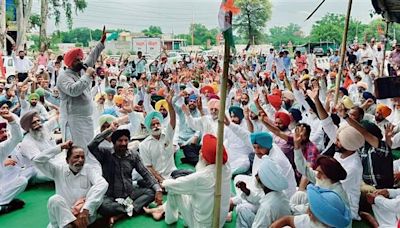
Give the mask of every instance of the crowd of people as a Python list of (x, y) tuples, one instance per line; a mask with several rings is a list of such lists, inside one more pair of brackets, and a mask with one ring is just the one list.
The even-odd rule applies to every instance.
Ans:
[[(0, 215), (25, 207), (24, 202), (16, 197), (29, 186), (45, 182), (55, 182), (55, 193), (47, 202), (49, 227), (86, 227), (101, 218), (110, 226), (121, 219), (144, 213), (173, 225), (180, 217), (188, 227), (211, 227), (212, 223), (216, 177), (216, 149), (219, 112), (224, 112), (223, 159), (221, 189), (220, 226), (233, 219), (232, 212), (236, 211), (236, 227), (351, 227), (353, 220), (365, 220), (374, 227), (398, 227), (400, 215), (400, 161), (395, 149), (400, 147), (400, 98), (377, 99), (374, 93), (374, 81), (377, 77), (383, 58), (382, 44), (374, 41), (359, 45), (351, 45), (347, 51), (342, 81), (336, 86), (336, 80), (340, 59), (338, 50), (329, 59), (330, 67), (326, 69), (319, 68), (312, 54), (295, 52), (293, 59), (289, 50), (271, 50), (255, 54), (243, 52), (230, 55), (226, 109), (220, 110), (222, 68), (223, 64), (222, 55), (212, 56), (190, 55), (175, 63), (170, 63), (164, 54), (152, 62), (148, 62), (139, 51), (135, 59), (122, 59), (118, 61), (101, 57), (106, 37), (104, 32), (101, 41), (85, 56), (83, 49), (75, 48), (55, 58), (40, 52), (34, 64), (26, 57), (24, 51), (13, 52), (17, 75), (14, 81), (0, 81)], [(385, 72), (391, 76), (397, 76), (400, 64), (400, 43), (387, 53)], [(190, 170), (178, 169), (174, 159), (180, 149), (184, 155), (180, 161), (195, 168)], [(339, 87), (338, 104), (334, 103), (335, 87)], [(232, 180), (236, 190), (231, 191)]]

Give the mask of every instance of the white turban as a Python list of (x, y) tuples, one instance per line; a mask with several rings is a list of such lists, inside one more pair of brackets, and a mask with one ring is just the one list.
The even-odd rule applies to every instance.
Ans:
[(348, 125), (344, 125), (337, 130), (338, 140), (339, 138), (340, 143), (346, 150), (351, 151), (355, 151), (365, 145), (365, 140), (362, 134), (357, 130), (353, 127)]
[(282, 173), (281, 167), (278, 166), (277, 163), (267, 156), (264, 156), (261, 161), (260, 166), (258, 172), (258, 176), (262, 184), (268, 188), (275, 191), (282, 191), (288, 188), (288, 182), (284, 175)]

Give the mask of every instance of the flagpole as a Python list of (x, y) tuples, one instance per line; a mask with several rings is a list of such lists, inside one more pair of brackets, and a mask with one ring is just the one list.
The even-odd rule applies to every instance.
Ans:
[(336, 105), (338, 101), (338, 99), (340, 84), (343, 70), (345, 63), (346, 47), (348, 31), (350, 18), (351, 15), (352, 3), (353, 0), (349, 0), (348, 3), (347, 14), (346, 14), (344, 31), (343, 33), (341, 47), (341, 55), (339, 65), (339, 70), (336, 79), (336, 86), (335, 91), (334, 104)]
[[(221, 83), (220, 105), (218, 119), (217, 145), (216, 170), (216, 178), (215, 187), (213, 215), (213, 225), (212, 227), (216, 228), (220, 228), (220, 219), (221, 197), (221, 188), (222, 170), (223, 148), (224, 123), (225, 113), (226, 97), (227, 83), (229, 63), (230, 49), (229, 39), (225, 38), (224, 47), (224, 54), (223, 75)], [(229, 19), (232, 20), (232, 15)], [(230, 20), (230, 25), (232, 22)]]

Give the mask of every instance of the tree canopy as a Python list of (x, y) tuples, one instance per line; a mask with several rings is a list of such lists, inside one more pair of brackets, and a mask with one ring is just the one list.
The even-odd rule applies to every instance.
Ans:
[(159, 37), (163, 34), (161, 28), (162, 27), (156, 26), (148, 26), (150, 27), (141, 31), (145, 34), (143, 35), (145, 35), (149, 37)]
[(267, 42), (271, 43), (272, 45), (276, 47), (280, 46), (283, 44), (287, 45), (286, 44), (290, 41), (294, 44), (303, 44), (306, 40), (306, 38), (299, 25), (291, 23), (287, 26), (275, 26), (269, 29), (269, 34), (266, 35)]

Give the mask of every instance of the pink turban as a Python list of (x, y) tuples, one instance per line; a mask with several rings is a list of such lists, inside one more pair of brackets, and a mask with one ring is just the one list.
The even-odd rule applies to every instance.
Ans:
[(82, 60), (84, 56), (82, 49), (78, 48), (74, 48), (68, 51), (64, 54), (64, 62), (67, 67), (71, 67), (71, 66), (73, 62), (77, 57), (81, 57)]
[(219, 110), (220, 108), (220, 101), (216, 99), (210, 99), (212, 100), (208, 101), (208, 108), (210, 109), (214, 108)]
[(280, 119), (282, 123), (285, 127), (288, 127), (291, 121), (290, 117), (287, 113), (283, 112), (276, 112), (275, 114), (275, 118), (278, 119)]

